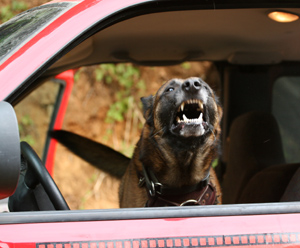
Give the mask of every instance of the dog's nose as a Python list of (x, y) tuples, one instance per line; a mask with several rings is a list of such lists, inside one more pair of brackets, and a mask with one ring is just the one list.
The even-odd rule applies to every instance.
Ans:
[(202, 86), (202, 84), (199, 80), (195, 79), (189, 79), (185, 81), (184, 81), (182, 85), (182, 87), (184, 91), (195, 92), (200, 90)]

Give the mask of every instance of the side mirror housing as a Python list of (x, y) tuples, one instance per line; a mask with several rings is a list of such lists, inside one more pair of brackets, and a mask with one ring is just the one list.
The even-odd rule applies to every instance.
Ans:
[(19, 133), (18, 124), (15, 112), (12, 106), (8, 102), (1, 101), (0, 104), (0, 199), (6, 198), (12, 195), (15, 191), (17, 186), (20, 173), (21, 160), (20, 145), (20, 140)]

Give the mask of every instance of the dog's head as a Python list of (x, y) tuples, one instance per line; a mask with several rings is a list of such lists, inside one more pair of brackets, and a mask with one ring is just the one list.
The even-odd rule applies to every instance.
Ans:
[(201, 140), (211, 136), (218, 136), (220, 129), (220, 122), (222, 115), (222, 110), (218, 102), (216, 95), (206, 82), (199, 78), (194, 77), (186, 79), (173, 79), (164, 84), (158, 91), (155, 96), (150, 96), (142, 99), (144, 111), (144, 115), (147, 123), (152, 129), (152, 134), (159, 134), (163, 137), (173, 137), (181, 141), (194, 139)]

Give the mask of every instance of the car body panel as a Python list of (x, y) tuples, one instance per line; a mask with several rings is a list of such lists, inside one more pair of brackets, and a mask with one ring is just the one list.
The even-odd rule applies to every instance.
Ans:
[[(284, 246), (300, 247), (300, 229), (299, 222), (300, 214), (296, 213), (299, 209), (299, 203), (288, 203), (272, 204), (247, 204), (175, 208), (173, 207), (102, 210), (59, 211), (51, 212), (47, 211), (41, 212), (6, 213), (0, 214), (0, 247), (121, 247), (213, 247), (232, 246), (253, 247)], [(279, 213), (284, 210), (284, 214)]]
[[(48, 223), (40, 223), (0, 225), (0, 242), (7, 244), (14, 243), (16, 247), (35, 247), (31, 244), (36, 244), (36, 247), (62, 247), (67, 247), (67, 245), (74, 247), (95, 247), (180, 247), (184, 246), (195, 247), (209, 246), (228, 247), (241, 245), (245, 247), (253, 245), (257, 247), (265, 247), (277, 245), (284, 247), (285, 243), (293, 244), (296, 247), (300, 246), (300, 227), (298, 224), (300, 220), (300, 214), (284, 214), (280, 215), (221, 216), (213, 217), (176, 218), (162, 219), (116, 220), (112, 221), (76, 222)], [(99, 246), (94, 246), (95, 242)], [(136, 244), (143, 244), (139, 246)]]

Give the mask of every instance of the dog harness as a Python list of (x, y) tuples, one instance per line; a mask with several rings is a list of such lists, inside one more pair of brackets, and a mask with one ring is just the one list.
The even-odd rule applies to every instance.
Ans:
[(147, 169), (143, 164), (143, 176), (140, 176), (139, 186), (141, 187), (145, 186), (147, 190), (148, 196), (148, 200), (145, 206), (148, 207), (176, 206), (197, 205), (211, 205), (215, 204), (216, 200), (216, 190), (209, 180), (209, 175), (204, 179), (195, 185), (189, 186), (184, 186), (179, 188), (171, 187), (161, 184), (156, 177), (153, 172), (154, 171)]

